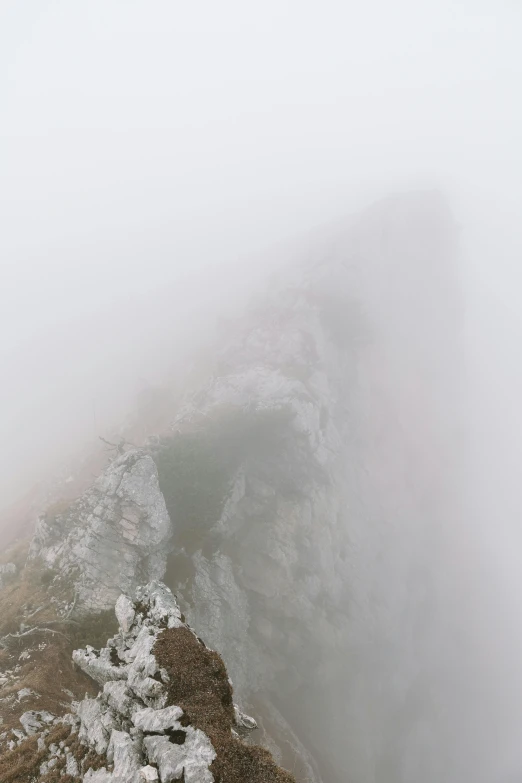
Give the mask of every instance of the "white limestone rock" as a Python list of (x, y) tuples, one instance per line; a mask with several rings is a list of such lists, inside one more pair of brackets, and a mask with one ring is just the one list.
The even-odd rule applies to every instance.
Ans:
[(105, 711), (101, 700), (97, 699), (90, 699), (86, 698), (80, 703), (77, 713), (80, 720), (79, 737), (80, 741), (92, 748), (100, 755), (107, 751), (110, 739), (110, 732), (107, 724), (111, 720), (103, 719)]
[(110, 651), (107, 647), (99, 653), (89, 646), (84, 649), (73, 651), (73, 660), (79, 667), (100, 684), (110, 681), (120, 679), (126, 679), (128, 675), (126, 668), (113, 665), (110, 659)]
[(235, 723), (238, 728), (245, 732), (250, 732), (257, 729), (257, 723), (254, 719), (243, 712), (241, 710), (237, 704), (233, 704), (234, 709)]
[(107, 754), (107, 759), (110, 764), (113, 764), (113, 770), (111, 780), (115, 783), (140, 783), (140, 770), (142, 766), (142, 755), (140, 743), (138, 739), (133, 739), (127, 732), (123, 731), (113, 730)]
[(115, 606), (115, 611), (118, 622), (123, 632), (128, 633), (135, 617), (135, 611), (133, 602), (127, 596), (122, 594), (117, 600)]
[(158, 736), (146, 736), (143, 741), (149, 760), (157, 764), (162, 783), (171, 783), (171, 781), (178, 780), (184, 775), (185, 783), (213, 783), (214, 778), (208, 767), (216, 757), (215, 751), (207, 735), (200, 731), (189, 726), (184, 729), (186, 733), (185, 743), (178, 745), (171, 743), (168, 737)]
[(19, 720), (24, 729), (25, 732), (29, 737), (39, 732), (45, 724), (51, 724), (56, 717), (47, 711), (28, 711), (23, 713)]
[[(134, 601), (127, 596), (120, 596), (116, 602), (116, 611), (120, 627), (118, 634), (107, 642), (107, 646), (98, 652), (91, 647), (73, 652), (73, 659), (84, 671), (103, 685), (102, 693), (95, 699), (85, 698), (77, 707), (78, 734), (80, 741), (93, 749), (99, 754), (106, 754), (107, 767), (97, 770), (86, 770), (83, 780), (93, 783), (133, 783), (158, 780), (158, 767), (161, 781), (175, 780), (174, 774), (185, 774), (186, 783), (212, 783), (213, 777), (208, 768), (215, 756), (210, 740), (204, 733), (189, 726), (184, 728), (179, 721), (183, 714), (182, 708), (175, 706), (164, 707), (167, 697), (164, 682), (165, 678), (153, 653), (153, 648), (159, 635), (165, 627), (173, 628), (182, 626), (181, 613), (172, 592), (163, 584), (154, 581), (138, 589)], [(174, 745), (167, 737), (157, 736), (171, 730), (183, 731), (185, 736), (184, 745)], [(115, 650), (121, 663), (118, 667), (113, 663)], [(150, 739), (163, 740), (167, 743), (149, 743)], [(143, 737), (147, 732), (155, 732), (155, 737)]]
[(66, 755), (66, 774), (74, 777), (78, 777), (80, 773), (77, 761), (69, 751)]
[[(142, 450), (133, 449), (116, 458), (87, 491), (62, 514), (50, 519), (43, 516), (39, 520), (30, 549), (29, 558), (39, 558), (48, 567), (59, 571), (61, 575), (70, 574), (74, 577), (77, 597), (74, 614), (97, 613), (111, 608), (122, 593), (132, 595), (139, 583), (163, 577), (172, 537), (172, 526), (159, 485), (157, 470), (153, 459)], [(129, 628), (132, 621), (128, 599), (122, 598), (117, 610), (123, 631)]]
[[(184, 776), (185, 783), (214, 783), (210, 767), (217, 754), (208, 736), (200, 730), (180, 723), (184, 711), (179, 706), (165, 706), (167, 695), (160, 671), (153, 649), (156, 640), (166, 627), (183, 626), (176, 600), (168, 588), (160, 583), (152, 582), (136, 592), (136, 600), (120, 599), (117, 603), (118, 618), (124, 622), (117, 633), (100, 652), (90, 648), (75, 652), (74, 659), (87, 673), (96, 678), (104, 688), (96, 698), (86, 698), (77, 704), (75, 712), (62, 717), (59, 722), (70, 725), (82, 745), (104, 757), (104, 766), (97, 770), (84, 768), (70, 752), (67, 740), (50, 747), (41, 767), (42, 776), (51, 770), (59, 761), (65, 773), (89, 783), (169, 783)], [(44, 713), (27, 712), (22, 723), (29, 734), (54, 717)], [(38, 739), (38, 750), (46, 750), (42, 733)], [(111, 663), (115, 650), (121, 662), (120, 667)], [(238, 710), (237, 720), (247, 720)], [(183, 744), (177, 744), (174, 732), (179, 732), (177, 737)]]
[(125, 681), (121, 680), (106, 682), (103, 689), (103, 695), (104, 699), (111, 709), (125, 717), (130, 717), (137, 708), (135, 701)]
[(133, 715), (132, 720), (135, 727), (146, 733), (157, 733), (164, 732), (169, 729), (180, 729), (183, 727), (179, 723), (179, 718), (183, 715), (183, 711), (180, 707), (174, 706), (170, 706), (162, 709), (156, 710), (151, 708), (147, 708), (138, 711)]
[(155, 783), (158, 779), (158, 770), (154, 767), (150, 765), (140, 768), (140, 779), (148, 783)]

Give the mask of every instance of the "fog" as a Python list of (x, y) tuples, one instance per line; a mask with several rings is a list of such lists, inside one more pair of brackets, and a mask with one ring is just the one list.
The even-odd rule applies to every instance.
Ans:
[[(503, 783), (522, 779), (522, 711), (519, 690), (522, 685), (522, 553), (520, 469), (522, 458), (521, 280), (522, 84), (522, 6), (515, 0), (321, 2), (282, 0), (177, 3), (172, 0), (2, 0), (0, 7), (0, 357), (3, 375), (0, 390), (0, 507), (6, 507), (40, 480), (47, 480), (66, 457), (113, 430), (130, 412), (140, 389), (177, 378), (214, 331), (217, 316), (238, 313), (295, 239), (323, 226), (335, 225), (387, 193), (436, 187), (446, 194), (461, 230), (461, 275), (471, 448), (465, 490), (470, 510), (456, 531), (451, 572), (458, 595), (455, 624), (469, 623), (468, 648), (477, 653), (473, 677), (465, 675), (471, 704), (460, 714), (471, 723), (482, 710), (490, 716), (476, 731), (459, 724), (464, 760), (460, 760), (461, 780)], [(484, 737), (484, 726), (491, 728), (491, 746), (473, 750), (472, 742)]]

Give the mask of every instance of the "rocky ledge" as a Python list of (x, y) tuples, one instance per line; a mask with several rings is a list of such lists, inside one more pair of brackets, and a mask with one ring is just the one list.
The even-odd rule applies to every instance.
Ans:
[(74, 703), (71, 712), (59, 718), (46, 714), (27, 712), (22, 716), (18, 744), (0, 758), (0, 783), (75, 783), (80, 780), (95, 783), (141, 783), (145, 781), (203, 783), (294, 783), (293, 776), (277, 767), (267, 750), (249, 744), (245, 737), (257, 727), (255, 721), (242, 713), (233, 700), (231, 684), (220, 656), (205, 645), (185, 622), (173, 593), (159, 581), (137, 589), (133, 601), (126, 595), (119, 596), (115, 609), (120, 629), (100, 651), (89, 647), (73, 652), (73, 661), (101, 687), (98, 696)]

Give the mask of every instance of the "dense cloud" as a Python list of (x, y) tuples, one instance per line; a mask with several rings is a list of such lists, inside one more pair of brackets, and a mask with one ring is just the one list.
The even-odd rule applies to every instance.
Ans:
[[(412, 0), (366, 2), (272, 0), (256, 5), (236, 1), (187, 3), (103, 0), (72, 3), (62, 0), (4, 0), (0, 12), (0, 353), (0, 509), (41, 480), (49, 478), (67, 455), (112, 432), (135, 405), (138, 392), (166, 382), (178, 392), (188, 365), (215, 334), (218, 318), (233, 317), (289, 258), (315, 252), (323, 240), (310, 238), (316, 227), (326, 225), (318, 237), (334, 236), (361, 208), (389, 193), (425, 187), (443, 190), (459, 226), (459, 312), (462, 319), (462, 377), (466, 376), (467, 463), (460, 477), (467, 510), (452, 530), (446, 608), (455, 590), (454, 628), (466, 617), (465, 648), (475, 661), (456, 660), (453, 672), (467, 672), (461, 691), (467, 707), (454, 720), (470, 721), (469, 732), (462, 730), (461, 770), (485, 783), (507, 783), (522, 767), (518, 751), (522, 719), (513, 697), (520, 679), (522, 640), (516, 621), (522, 601), (519, 469), (522, 443), (520, 340), (520, 205), (522, 110), (518, 96), (522, 82), (521, 9), (515, 0), (417, 3)], [(432, 324), (415, 335), (430, 355), (443, 345), (454, 312), (443, 289), (444, 271), (412, 267), (406, 290), (393, 277), (371, 280), (364, 294), (383, 333), (393, 333), (397, 346), (414, 315)], [(465, 743), (487, 729), (492, 746), (483, 746), (492, 764), (467, 763), (475, 751)], [(379, 295), (395, 302), (395, 309), (378, 308)], [(398, 378), (394, 391), (400, 398), (405, 389)], [(490, 711), (490, 722), (478, 719), (480, 710)]]

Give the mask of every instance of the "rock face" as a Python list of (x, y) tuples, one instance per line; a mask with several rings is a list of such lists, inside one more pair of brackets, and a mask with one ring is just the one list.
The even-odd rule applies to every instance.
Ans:
[(261, 714), (265, 738), (280, 758), (297, 759), (299, 779), (340, 783), (348, 777), (359, 783), (417, 780), (423, 765), (406, 769), (396, 725), (414, 747), (426, 741), (415, 733), (428, 720), (417, 697), (422, 667), (434, 667), (429, 625), (421, 621), (431, 610), (437, 591), (434, 567), (440, 545), (438, 524), (453, 502), (455, 472), (458, 300), (454, 266), (455, 230), (446, 205), (437, 194), (414, 194), (378, 204), (290, 271), (245, 318), (229, 341), (216, 347), (216, 362), (207, 382), (188, 399), (156, 454), (160, 481), (175, 528), (175, 547), (167, 577), (192, 625), (222, 653), (240, 698)]
[[(30, 553), (76, 584), (76, 613), (98, 612), (115, 604), (121, 632), (99, 653), (91, 648), (75, 653), (75, 662), (104, 687), (100, 698), (83, 701), (72, 721), (81, 742), (106, 758), (105, 769), (77, 767), (88, 781), (177, 779), (209, 781), (210, 767), (219, 768), (219, 743), (225, 740), (216, 726), (182, 725), (186, 716), (155, 652), (175, 633), (188, 633), (167, 591), (156, 584), (137, 601), (130, 597), (139, 583), (163, 577), (167, 553), (172, 549), (165, 577), (196, 632), (222, 653), (241, 704), (258, 715), (263, 743), (304, 783), (416, 783), (450, 779), (438, 738), (447, 731), (451, 704), (440, 686), (440, 670), (451, 657), (446, 649), (440, 569), (445, 533), (458, 509), (459, 454), (456, 446), (461, 372), (458, 348), (459, 298), (454, 264), (455, 228), (445, 202), (435, 193), (408, 195), (382, 202), (337, 231), (288, 268), (227, 338), (220, 338), (207, 380), (186, 398), (168, 436), (151, 444), (151, 454), (134, 450), (116, 459), (88, 491), (64, 513), (41, 518)], [(252, 727), (236, 713), (233, 728), (238, 733)]]
[[(25, 731), (17, 731), (18, 741), (0, 761), (0, 779), (40, 781), (44, 783), (68, 775), (70, 781), (87, 781), (91, 783), (141, 783), (145, 781), (202, 783), (296, 783), (291, 776), (278, 768), (266, 752), (245, 744), (237, 735), (256, 729), (255, 721), (242, 713), (232, 702), (232, 691), (220, 658), (206, 647), (183, 621), (176, 599), (164, 584), (153, 582), (137, 590), (134, 600), (122, 595), (116, 603), (116, 615), (122, 626), (99, 652), (90, 647), (73, 652), (74, 662), (103, 688), (96, 698), (86, 698), (73, 706), (73, 711), (59, 719), (47, 713), (27, 712), (19, 719)], [(173, 692), (181, 696), (183, 707), (171, 703)], [(210, 729), (208, 734), (200, 727), (201, 722)]]
[[(140, 783), (153, 768), (163, 783), (184, 778), (189, 783), (212, 783), (213, 779), (209, 767), (216, 755), (209, 738), (200, 730), (179, 722), (184, 711), (176, 706), (166, 706), (168, 673), (161, 669), (153, 653), (156, 641), (165, 628), (179, 628), (183, 626), (180, 611), (171, 592), (163, 585), (154, 582), (137, 591), (135, 602), (122, 595), (116, 603), (116, 614), (121, 625), (118, 635), (108, 641), (107, 647), (98, 652), (90, 648), (74, 652), (73, 657), (76, 664), (104, 687), (98, 699), (86, 699), (78, 705), (75, 722), (80, 741), (94, 749), (98, 755), (106, 755), (108, 769), (86, 770), (83, 779), (87, 781)], [(177, 732), (183, 743), (171, 743), (169, 736)]]
[(38, 557), (50, 568), (63, 575), (70, 575), (76, 590), (75, 612), (97, 612), (110, 609), (122, 591), (131, 595), (139, 584), (163, 577), (172, 534), (172, 527), (162, 494), (159, 488), (156, 466), (150, 456), (140, 450), (132, 450), (116, 458), (87, 491), (64, 512), (50, 518), (46, 514), (39, 519), (30, 551), (30, 558)]

